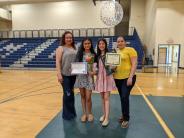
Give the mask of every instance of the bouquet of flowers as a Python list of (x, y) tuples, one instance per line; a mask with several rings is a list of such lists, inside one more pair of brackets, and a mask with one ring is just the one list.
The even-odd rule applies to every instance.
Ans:
[(91, 55), (87, 55), (86, 54), (85, 59), (88, 64), (89, 71), (92, 71), (93, 70), (94, 56), (90, 54)]

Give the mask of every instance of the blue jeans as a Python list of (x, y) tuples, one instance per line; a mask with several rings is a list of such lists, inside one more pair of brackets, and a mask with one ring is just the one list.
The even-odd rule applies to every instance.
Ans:
[(74, 94), (74, 86), (76, 78), (76, 76), (64, 76), (63, 74), (63, 81), (62, 85), (63, 89), (63, 113), (62, 115), (63, 119), (68, 120), (70, 120), (76, 117), (75, 103)]
[(127, 82), (128, 78), (124, 79), (115, 79), (116, 86), (117, 86), (120, 97), (121, 105), (121, 107), (123, 118), (125, 121), (129, 121), (130, 117), (129, 112), (129, 99), (130, 93), (136, 81), (136, 75), (134, 75), (132, 79), (132, 84), (131, 86), (127, 86)]

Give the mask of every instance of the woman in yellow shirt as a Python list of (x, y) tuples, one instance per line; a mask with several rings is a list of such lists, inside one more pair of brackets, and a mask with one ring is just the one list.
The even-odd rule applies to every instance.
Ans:
[(114, 77), (116, 85), (117, 86), (120, 97), (121, 103), (122, 115), (119, 120), (120, 123), (123, 128), (127, 128), (128, 127), (129, 119), (130, 119), (129, 112), (129, 100), (130, 92), (134, 85), (136, 81), (136, 77), (135, 73), (137, 65), (137, 52), (133, 49), (135, 48), (127, 47), (126, 48), (126, 43), (123, 37), (118, 37), (117, 40), (117, 47), (119, 48), (117, 52), (118, 53), (121, 55), (121, 63), (119, 67), (118, 65), (114, 74)]

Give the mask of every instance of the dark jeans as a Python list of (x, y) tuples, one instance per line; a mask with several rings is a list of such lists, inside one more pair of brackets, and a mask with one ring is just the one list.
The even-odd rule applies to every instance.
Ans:
[(76, 117), (75, 103), (74, 94), (74, 86), (76, 78), (76, 76), (63, 76), (63, 81), (62, 85), (63, 89), (63, 113), (62, 115), (63, 119), (68, 120), (70, 120)]
[(136, 75), (134, 75), (134, 77), (132, 79), (132, 84), (131, 86), (127, 86), (127, 82), (128, 78), (126, 79), (115, 79), (116, 86), (117, 86), (120, 97), (121, 104), (121, 108), (123, 117), (124, 120), (129, 121), (130, 117), (129, 112), (129, 98), (131, 90), (133, 87), (136, 81)]

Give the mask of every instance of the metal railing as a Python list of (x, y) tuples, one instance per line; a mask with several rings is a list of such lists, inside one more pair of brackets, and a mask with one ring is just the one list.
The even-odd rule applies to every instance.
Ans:
[(57, 29), (39, 30), (22, 30), (4, 31), (0, 31), (0, 38), (41, 38), (48, 37), (52, 38), (57, 37), (61, 37), (64, 32), (67, 31), (71, 31), (74, 35), (76, 37), (93, 36), (114, 36), (114, 28), (82, 28), (78, 29)]
[[(64, 32), (67, 31), (71, 31), (74, 35), (76, 37), (97, 36), (113, 36), (115, 35), (114, 28), (82, 28), (78, 29), (56, 29), (38, 30), (22, 30), (4, 31), (0, 31), (0, 38), (43, 38), (47, 37), (48, 38), (61, 37)], [(129, 33), (128, 35), (132, 36), (134, 32), (134, 27), (130, 27), (129, 29)]]

